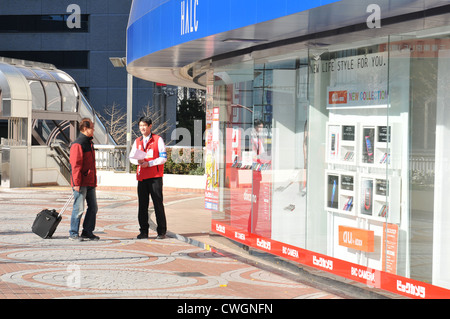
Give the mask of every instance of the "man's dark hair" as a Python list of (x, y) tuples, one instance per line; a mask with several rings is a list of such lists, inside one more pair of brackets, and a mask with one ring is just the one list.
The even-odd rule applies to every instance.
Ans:
[(264, 124), (261, 120), (257, 119), (254, 121), (254, 127), (256, 127), (260, 125), (264, 125)]
[(138, 123), (143, 122), (147, 123), (147, 124), (149, 127), (152, 123), (152, 121), (150, 117), (146, 116), (143, 116), (140, 118)]
[(86, 128), (91, 128), (91, 125), (92, 121), (88, 118), (83, 118), (80, 123), (79, 125), (79, 129), (82, 133)]

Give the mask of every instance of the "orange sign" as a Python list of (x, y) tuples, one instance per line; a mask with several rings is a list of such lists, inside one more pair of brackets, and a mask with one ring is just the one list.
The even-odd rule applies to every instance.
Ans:
[(398, 226), (395, 224), (388, 224), (384, 223), (383, 232), (383, 271), (391, 273), (396, 274), (397, 259), (398, 233)]
[(345, 226), (339, 225), (339, 245), (347, 247), (352, 249), (359, 250), (367, 252), (374, 252), (374, 231), (372, 231), (356, 228)]
[(347, 91), (330, 91), (329, 94), (329, 104), (346, 104), (347, 102)]

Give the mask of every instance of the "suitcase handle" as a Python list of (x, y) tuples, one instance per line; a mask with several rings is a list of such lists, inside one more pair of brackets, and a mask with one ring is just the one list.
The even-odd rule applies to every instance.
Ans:
[(60, 217), (68, 207), (71, 201), (74, 197), (74, 196), (73, 192), (71, 195), (64, 205), (62, 209), (58, 215), (58, 217)]

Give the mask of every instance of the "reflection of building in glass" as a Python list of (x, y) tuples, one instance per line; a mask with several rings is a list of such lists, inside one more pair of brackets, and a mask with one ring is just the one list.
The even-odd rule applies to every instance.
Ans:
[[(126, 29), (132, 0), (84, 1), (63, 1), (41, 0), (32, 1), (24, 0), (4, 0), (0, 9), (0, 57), (34, 61), (50, 64), (70, 75), (77, 83), (82, 93), (96, 111), (105, 116), (105, 109), (116, 104), (126, 115), (127, 99), (127, 75), (126, 68), (114, 68), (109, 61), (110, 57), (126, 57)], [(176, 115), (176, 96), (165, 94), (165, 90), (148, 81), (144, 81), (136, 77), (133, 81), (133, 120), (137, 120), (148, 104), (156, 114), (161, 116), (162, 122), (167, 121), (169, 129), (165, 141), (170, 142), (170, 134), (175, 127)], [(167, 90), (175, 90), (175, 87), (168, 86)], [(79, 9), (79, 14), (74, 8)]]

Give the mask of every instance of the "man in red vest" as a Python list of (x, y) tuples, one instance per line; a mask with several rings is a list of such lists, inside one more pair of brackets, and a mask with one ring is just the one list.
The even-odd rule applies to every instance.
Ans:
[(139, 202), (138, 207), (138, 219), (140, 227), (140, 233), (136, 238), (141, 239), (148, 238), (149, 222), (148, 208), (149, 206), (149, 196), (151, 196), (155, 212), (157, 227), (157, 239), (161, 239), (165, 238), (167, 229), (165, 211), (163, 203), (163, 182), (164, 164), (167, 160), (167, 156), (164, 141), (160, 136), (151, 133), (152, 121), (149, 117), (141, 117), (139, 120), (139, 129), (143, 136), (136, 139), (130, 153), (130, 162), (136, 165), (138, 165), (136, 175), (138, 181), (138, 185), (137, 189)]

